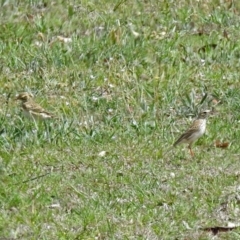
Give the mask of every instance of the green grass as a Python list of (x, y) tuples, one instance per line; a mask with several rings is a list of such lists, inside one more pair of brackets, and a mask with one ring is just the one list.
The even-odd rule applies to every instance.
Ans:
[[(240, 4), (220, 1), (93, 1), (57, 1), (52, 2), (44, 1), (2, 1), (0, 17), (0, 103), (0, 239), (198, 239), (213, 239), (213, 234), (201, 228), (220, 226), (225, 227), (230, 223), (239, 224), (239, 193), (240, 89), (239, 75), (240, 35), (239, 15)], [(185, 147), (181, 145), (165, 156), (166, 151), (201, 109), (211, 109), (213, 113), (208, 120), (207, 133), (193, 145), (195, 156), (193, 160)], [(58, 116), (58, 120), (35, 123), (23, 117), (14, 96), (23, 90), (33, 93), (37, 102)], [(240, 229), (236, 228), (231, 231), (216, 234), (215, 239), (240, 239)], [(223, 149), (214, 147), (217, 140), (229, 143), (229, 148)], [(69, 38), (73, 41), (64, 43), (61, 37)], [(215, 106), (215, 100), (221, 102)]]

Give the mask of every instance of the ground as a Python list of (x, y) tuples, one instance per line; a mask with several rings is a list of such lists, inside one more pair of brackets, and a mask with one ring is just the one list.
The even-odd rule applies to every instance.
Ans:
[[(240, 193), (239, 143), (240, 139), (240, 83), (239, 79), (240, 55), (240, 26), (239, 22), (240, 4), (236, 1), (167, 1), (163, 0), (135, 1), (84, 0), (56, 1), (11, 1), (1, 1), (0, 25), (0, 102), (0, 239), (157, 239), (239, 239)], [(186, 146), (181, 145), (167, 152), (174, 142), (189, 125), (200, 111), (207, 109), (212, 110), (208, 119), (206, 134), (193, 145), (194, 159), (190, 155)], [(15, 95), (23, 91), (33, 93), (35, 101), (59, 118), (35, 123), (22, 115), (20, 103), (14, 100)]]

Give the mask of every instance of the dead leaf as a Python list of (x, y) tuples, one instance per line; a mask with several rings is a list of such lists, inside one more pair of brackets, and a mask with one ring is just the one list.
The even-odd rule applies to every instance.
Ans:
[(198, 49), (198, 52), (206, 52), (206, 50), (211, 48), (214, 49), (217, 47), (217, 44), (208, 44)]
[(210, 232), (214, 235), (217, 235), (218, 233), (232, 231), (234, 229), (238, 228), (239, 226), (224, 227), (216, 226), (215, 227), (211, 227), (201, 228), (201, 230), (205, 231)]
[(215, 147), (220, 148), (227, 148), (229, 146), (229, 142), (221, 142), (218, 140), (216, 140), (215, 143)]

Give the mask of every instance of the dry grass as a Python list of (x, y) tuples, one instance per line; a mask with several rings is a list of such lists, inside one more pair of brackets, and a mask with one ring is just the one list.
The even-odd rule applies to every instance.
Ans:
[[(0, 207), (0, 239), (7, 239), (239, 239), (239, 229), (235, 227), (239, 224), (239, 172), (238, 168), (239, 152), (239, 44), (239, 17), (240, 5), (232, 1), (156, 1), (138, 2), (124, 1), (117, 3), (110, 1), (59, 1), (49, 2), (22, 1), (17, 3), (1, 2), (0, 61), (1, 65), (0, 82), (1, 101), (0, 120)], [(179, 147), (163, 158), (163, 154), (186, 127), (198, 111), (204, 108), (212, 109), (213, 114), (209, 119), (206, 134), (194, 146), (196, 158), (192, 159), (184, 147)], [(60, 117), (60, 119), (36, 124), (24, 118), (17, 103), (12, 99), (19, 91), (28, 91), (34, 94), (37, 102)], [(234, 228), (215, 234), (202, 228), (225, 227), (234, 223)], [(230, 144), (226, 149), (216, 147), (216, 142)]]

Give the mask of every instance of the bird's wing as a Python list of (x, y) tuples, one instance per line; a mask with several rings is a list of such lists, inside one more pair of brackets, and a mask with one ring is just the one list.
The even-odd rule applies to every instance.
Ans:
[(39, 105), (35, 103), (31, 102), (27, 102), (23, 104), (23, 108), (26, 110), (33, 112), (37, 114), (41, 114), (42, 113), (46, 114), (50, 116), (54, 116), (52, 114), (48, 112), (43, 108)]
[(174, 146), (178, 145), (180, 143), (184, 141), (182, 140), (187, 140), (185, 141), (189, 140), (190, 137), (196, 132), (196, 128), (190, 128), (187, 132), (183, 133), (173, 145)]

